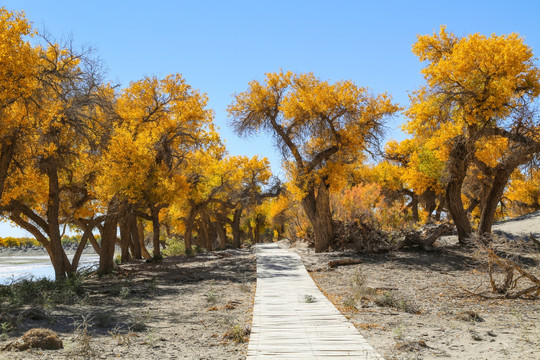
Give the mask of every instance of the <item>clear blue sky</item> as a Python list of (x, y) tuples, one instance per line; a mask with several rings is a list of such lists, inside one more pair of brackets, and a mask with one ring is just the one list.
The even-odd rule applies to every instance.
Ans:
[[(331, 81), (349, 79), (376, 92), (388, 91), (398, 103), (407, 106), (408, 93), (422, 84), (421, 65), (410, 49), (417, 35), (432, 33), (444, 24), (459, 37), (478, 32), (486, 35), (518, 32), (539, 57), (540, 53), (540, 1), (435, 1), (319, 1), (315, 0), (187, 1), (82, 1), (4, 0), (1, 5), (11, 10), (23, 10), (38, 29), (45, 29), (55, 37), (72, 37), (76, 44), (91, 45), (107, 67), (109, 79), (124, 86), (147, 75), (165, 76), (171, 73), (182, 73), (189, 84), (208, 95), (210, 108), (215, 111), (215, 120), (231, 154), (260, 155), (270, 158), (275, 172), (280, 172), (280, 157), (274, 150), (268, 133), (251, 140), (237, 138), (228, 126), (226, 108), (231, 103), (233, 94), (245, 90), (250, 79), (264, 80), (264, 73), (285, 70), (297, 72), (313, 72), (322, 79)], [(404, 117), (398, 117), (389, 124), (389, 137), (403, 138), (398, 128)], [(7, 226), (0, 224), (0, 235), (20, 234)]]

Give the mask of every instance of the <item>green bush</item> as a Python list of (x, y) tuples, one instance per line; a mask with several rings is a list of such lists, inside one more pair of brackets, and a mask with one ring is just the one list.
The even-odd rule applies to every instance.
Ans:
[(170, 241), (168, 247), (164, 249), (163, 250), (163, 254), (167, 256), (185, 255), (185, 245), (183, 240), (175, 240), (171, 242)]
[(18, 306), (27, 304), (38, 305), (71, 304), (77, 302), (84, 297), (85, 293), (83, 286), (83, 279), (79, 274), (64, 280), (54, 281), (45, 278), (37, 279), (27, 279), (8, 285), (0, 285), (0, 304), (6, 303), (12, 305)]

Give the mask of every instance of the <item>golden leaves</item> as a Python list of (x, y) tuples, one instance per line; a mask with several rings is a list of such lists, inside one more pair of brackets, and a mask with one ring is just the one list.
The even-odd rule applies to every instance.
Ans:
[(2, 7), (0, 11), (0, 103), (2, 110), (1, 119), (0, 136), (8, 133), (20, 125), (21, 119), (26, 118), (19, 115), (25, 108), (21, 107), (18, 101), (27, 99), (34, 91), (38, 85), (37, 78), (37, 68), (38, 56), (36, 51), (25, 38), (34, 35), (30, 25), (23, 13), (11, 12)]
[(312, 186), (318, 177), (332, 175), (331, 182), (339, 182), (337, 175), (344, 173), (346, 165), (359, 160), (366, 146), (367, 139), (373, 140), (377, 138), (383, 122), (400, 109), (392, 103), (388, 94), (373, 95), (366, 89), (355, 85), (352, 81), (346, 80), (333, 83), (321, 80), (312, 73), (300, 74), (281, 72), (266, 74), (266, 81), (262, 83), (255, 81), (250, 82), (248, 90), (236, 96), (234, 102), (228, 108), (235, 130), (240, 134), (246, 134), (264, 129), (268, 129), (276, 135), (280, 147), (287, 153), (292, 155), (293, 162), (285, 162), (288, 174), (294, 178), (300, 188)]
[(446, 31), (442, 26), (439, 34), (419, 36), (412, 50), (421, 60), (429, 62), (422, 71), (427, 81), (427, 88), (422, 89), (413, 96), (411, 108), (407, 114), (418, 123), (408, 129), (422, 132), (421, 126), (428, 127), (432, 120), (439, 122), (452, 121), (464, 128), (476, 125), (484, 126), (496, 122), (509, 115), (513, 108), (518, 107), (523, 96), (536, 97), (540, 92), (540, 71), (534, 63), (532, 49), (523, 43), (523, 39), (516, 33), (498, 36), (494, 34), (488, 37), (480, 34), (472, 34), (461, 39)]
[(116, 108), (120, 120), (113, 130), (109, 145), (102, 159), (102, 169), (98, 189), (105, 199), (118, 194), (131, 201), (165, 202), (178, 191), (187, 188), (186, 167), (194, 157), (193, 152), (198, 148), (207, 148), (213, 146), (221, 146), (219, 138), (212, 125), (212, 111), (205, 109), (207, 98), (187, 84), (180, 74), (174, 74), (161, 79), (149, 77), (133, 82), (119, 94)]

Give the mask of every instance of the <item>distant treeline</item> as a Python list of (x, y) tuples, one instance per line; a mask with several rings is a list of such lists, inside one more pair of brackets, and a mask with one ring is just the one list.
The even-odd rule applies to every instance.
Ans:
[[(0, 247), (17, 247), (30, 245), (37, 246), (42, 246), (36, 239), (27, 237), (0, 237)], [(78, 244), (81, 239), (81, 235), (63, 235), (61, 241), (63, 245)], [(97, 236), (98, 243), (101, 237)]]

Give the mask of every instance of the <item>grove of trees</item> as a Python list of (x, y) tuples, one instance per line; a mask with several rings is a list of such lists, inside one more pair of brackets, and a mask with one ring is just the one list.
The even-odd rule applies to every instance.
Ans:
[[(113, 270), (115, 246), (119, 245), (122, 263), (134, 258), (161, 259), (163, 246), (182, 243), (188, 254), (194, 245), (208, 250), (242, 246), (244, 241), (259, 242), (263, 238), (296, 238), (313, 236), (316, 251), (327, 251), (335, 237), (335, 222), (365, 224), (378, 229), (394, 229), (418, 226), (430, 221), (453, 220), (461, 243), (465, 245), (473, 232), (490, 233), (493, 220), (540, 210), (540, 173), (537, 162), (540, 149), (538, 98), (540, 91), (540, 72), (532, 51), (517, 34), (487, 37), (477, 33), (459, 38), (442, 27), (439, 33), (418, 37), (412, 49), (424, 66), (425, 84), (411, 95), (410, 107), (403, 108), (393, 102), (389, 94), (376, 94), (347, 80), (330, 83), (311, 74), (267, 73), (264, 81), (250, 81), (246, 91), (237, 94), (228, 109), (232, 126), (239, 135), (246, 136), (263, 131), (272, 134), (283, 158), (287, 181), (273, 177), (267, 158), (229, 155), (213, 123), (213, 112), (207, 108), (207, 95), (191, 87), (180, 74), (139, 79), (122, 88), (106, 81), (100, 62), (88, 51), (41, 36), (22, 14), (0, 8), (0, 215), (28, 231), (48, 252), (58, 280), (75, 273), (83, 249), (89, 242), (100, 256), (99, 273), (107, 273)], [(400, 142), (389, 140), (381, 151), (385, 122), (402, 110), (409, 120), (402, 127), (411, 137)], [(78, 230), (82, 237), (75, 256), (70, 262), (61, 243), (66, 228)], [(150, 238), (151, 252), (146, 248)]]

